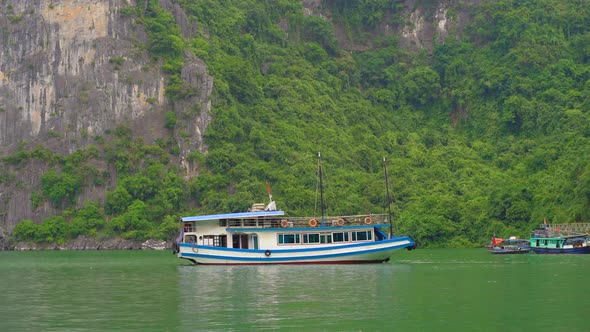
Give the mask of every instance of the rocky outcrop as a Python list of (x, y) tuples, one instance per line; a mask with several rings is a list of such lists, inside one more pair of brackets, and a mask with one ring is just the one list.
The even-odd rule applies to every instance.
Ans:
[(10, 147), (19, 142), (40, 139), (62, 134), (62, 152), (68, 153), (86, 145), (93, 136), (102, 135), (115, 124), (140, 119), (148, 113), (157, 112), (164, 104), (165, 78), (145, 52), (133, 45), (138, 42), (146, 42), (146, 36), (140, 25), (133, 25), (133, 19), (120, 14), (120, 9), (128, 6), (127, 1), (77, 0), (39, 0), (35, 1), (9, 1), (2, 9), (0, 25), (4, 33), (0, 35), (0, 103), (4, 110), (0, 116), (0, 146)]
[(18, 242), (9, 249), (18, 251), (39, 250), (162, 250), (169, 249), (170, 247), (167, 242), (156, 240), (138, 241), (128, 240), (120, 238), (116, 238), (100, 240), (83, 236), (79, 237), (62, 245), (59, 245), (55, 243), (44, 243)]
[(164, 250), (169, 248), (169, 247), (166, 241), (156, 240), (151, 239), (146, 241), (141, 244), (141, 249), (144, 250)]
[[(38, 144), (64, 155), (96, 143), (96, 139), (122, 123), (132, 128), (135, 136), (141, 137), (147, 145), (159, 139), (167, 142), (172, 130), (165, 127), (165, 113), (173, 110), (182, 121), (182, 126), (173, 130), (181, 151), (175, 162), (185, 169), (187, 176), (198, 175), (198, 167), (187, 158), (193, 151), (207, 152), (202, 137), (210, 120), (210, 97), (214, 83), (203, 61), (188, 54), (182, 72), (183, 84), (190, 93), (183, 100), (171, 103), (165, 97), (167, 77), (160, 69), (160, 63), (151, 58), (142, 46), (147, 44), (147, 34), (127, 7), (145, 4), (143, 0), (8, 0), (0, 2), (0, 157), (10, 155), (24, 142), (28, 149)], [(25, 219), (40, 221), (59, 212), (48, 204), (34, 208), (31, 201), (32, 193), (39, 185), (41, 176), (48, 168), (42, 163), (34, 161), (10, 170), (10, 181), (0, 181), (0, 226), (9, 234), (15, 224)], [(196, 26), (173, 0), (160, 0), (161, 6), (173, 14), (185, 38), (196, 32)], [(117, 180), (115, 174), (106, 185), (87, 188), (78, 197), (80, 203), (89, 200), (104, 201), (107, 187), (115, 185)], [(101, 169), (106, 169), (107, 165), (96, 165)]]
[[(392, 17), (401, 13), (385, 13), (383, 18), (376, 28), (371, 31), (365, 31), (362, 40), (351, 40), (347, 27), (334, 23), (334, 31), (340, 45), (343, 49), (350, 51), (363, 51), (373, 47), (373, 43), (376, 38), (381, 38), (385, 35), (397, 35), (400, 46), (407, 49), (416, 50), (424, 49), (430, 53), (436, 43), (442, 43), (451, 32), (460, 35), (469, 17), (471, 4), (478, 4), (485, 0), (443, 0), (427, 2), (412, 0), (405, 0), (401, 15), (401, 21)], [(319, 16), (331, 20), (330, 13), (323, 8), (321, 0), (303, 0), (304, 11), (306, 15)]]

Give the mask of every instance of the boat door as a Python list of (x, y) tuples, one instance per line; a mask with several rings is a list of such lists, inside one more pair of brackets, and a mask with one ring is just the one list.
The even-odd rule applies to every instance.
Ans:
[(250, 239), (252, 246), (253, 249), (258, 250), (259, 248), (258, 242), (258, 238), (257, 234), (251, 234), (250, 237)]
[(233, 248), (249, 249), (248, 242), (248, 234), (233, 234), (232, 237)]

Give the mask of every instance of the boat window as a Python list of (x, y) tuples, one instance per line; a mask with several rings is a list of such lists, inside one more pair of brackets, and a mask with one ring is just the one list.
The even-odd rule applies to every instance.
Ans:
[(300, 234), (279, 234), (278, 237), (278, 243), (281, 244), (291, 244), (300, 243)]
[(347, 242), (348, 240), (348, 232), (334, 232), (336, 233), (332, 233), (332, 236), (333, 242)]
[(309, 234), (305, 233), (307, 234), (303, 234), (303, 243), (319, 243), (320, 241), (319, 234)]
[(332, 235), (330, 234), (320, 234), (320, 243), (332, 243)]
[(194, 223), (190, 222), (191, 223), (184, 223), (183, 228), (184, 228), (184, 232), (194, 232), (195, 230), (193, 226), (194, 226)]
[(222, 227), (227, 227), (227, 220), (225, 219), (220, 219), (219, 222), (219, 226)]
[(353, 241), (363, 241), (372, 240), (372, 232), (370, 231), (356, 231), (358, 232), (353, 232)]
[(221, 247), (226, 247), (227, 245), (227, 236), (225, 235), (204, 235), (203, 238), (203, 245)]
[(186, 235), (184, 239), (184, 242), (187, 243), (194, 243), (192, 244), (196, 243), (197, 239), (196, 235)]

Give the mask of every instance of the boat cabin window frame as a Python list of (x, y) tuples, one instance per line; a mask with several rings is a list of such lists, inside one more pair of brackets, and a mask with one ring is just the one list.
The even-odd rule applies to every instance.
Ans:
[(320, 233), (304, 233), (303, 236), (303, 244), (319, 244), (320, 242)]
[(277, 239), (278, 243), (278, 245), (285, 245), (300, 244), (301, 242), (301, 237), (299, 233), (278, 233)]
[(349, 242), (349, 232), (332, 232), (332, 242), (334, 243), (338, 243)]
[(372, 241), (372, 231), (368, 230), (365, 230), (361, 231), (353, 231), (352, 234), (352, 241), (355, 242)]
[(185, 233), (194, 232), (196, 231), (195, 223), (193, 222), (184, 222), (183, 225), (183, 229)]
[(374, 236), (372, 230), (355, 230), (357, 231), (333, 232), (312, 232), (314, 233), (305, 232), (301, 233), (297, 232), (287, 232), (277, 233), (276, 241), (278, 246), (287, 245), (308, 245), (323, 244), (338, 243), (361, 242), (372, 242)]
[(188, 234), (190, 235), (185, 235), (183, 241), (184, 243), (195, 244), (197, 243), (197, 237), (196, 235)]
[(205, 234), (200, 237), (201, 243), (202, 245), (206, 246), (223, 247), (227, 247), (227, 235), (219, 235)]

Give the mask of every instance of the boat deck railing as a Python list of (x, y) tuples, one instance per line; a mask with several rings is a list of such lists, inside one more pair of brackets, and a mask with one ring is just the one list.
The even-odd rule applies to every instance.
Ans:
[(549, 236), (551, 237), (568, 236), (586, 234), (590, 234), (590, 223), (560, 223), (558, 224), (541, 224), (539, 228), (533, 232), (533, 234)]
[(273, 217), (263, 217), (252, 219), (229, 219), (227, 226), (230, 227), (248, 227), (271, 228), (315, 227), (339, 227), (348, 226), (371, 225), (388, 223), (387, 214), (365, 214), (361, 215), (331, 216), (322, 218), (320, 217), (285, 217), (281, 218)]

